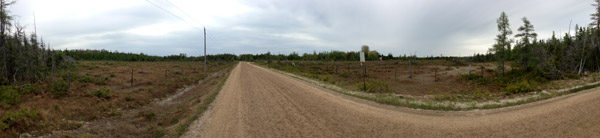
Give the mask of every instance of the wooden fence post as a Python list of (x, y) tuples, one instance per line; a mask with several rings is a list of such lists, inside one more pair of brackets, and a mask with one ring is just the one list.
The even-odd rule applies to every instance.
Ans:
[(412, 79), (412, 63), (410, 58), (409, 61), (409, 71), (410, 73), (409, 78)]
[(484, 77), (484, 68), (485, 67), (481, 66), (481, 76)]
[(335, 65), (335, 74), (339, 73), (338, 72), (338, 67), (339, 66)]
[(437, 82), (438, 78), (437, 80), (437, 69), (437, 68), (433, 70), (435, 70), (434, 81), (435, 82)]
[(468, 73), (470, 76), (471, 72), (471, 64), (469, 64)]
[(397, 80), (397, 69), (398, 68), (394, 67), (394, 80)]

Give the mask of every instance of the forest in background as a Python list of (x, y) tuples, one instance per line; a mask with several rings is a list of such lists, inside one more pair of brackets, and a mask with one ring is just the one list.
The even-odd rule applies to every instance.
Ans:
[[(386, 55), (370, 49), (367, 45), (361, 46), (361, 51), (366, 52), (366, 60), (397, 60), (420, 59), (439, 59), (469, 62), (484, 62), (497, 61), (499, 70), (504, 70), (506, 62), (511, 62), (513, 67), (554, 79), (560, 79), (566, 76), (575, 74), (580, 76), (585, 71), (600, 71), (600, 24), (600, 7), (597, 0), (593, 6), (597, 11), (591, 14), (592, 23), (587, 26), (574, 25), (573, 33), (555, 34), (550, 38), (538, 39), (533, 24), (525, 16), (521, 19), (523, 23), (514, 35), (508, 23), (508, 16), (503, 12), (497, 21), (499, 34), (497, 35), (496, 42), (487, 53), (463, 57), (439, 56), (418, 57), (411, 55), (393, 56), (391, 52)], [(2, 45), (0, 83), (5, 85), (21, 81), (28, 82), (45, 82), (51, 74), (73, 65), (74, 60), (105, 60), (128, 61), (204, 61), (204, 56), (188, 56), (184, 54), (165, 56), (155, 56), (143, 54), (114, 52), (106, 50), (53, 50), (34, 32), (27, 34), (21, 25), (14, 23), (6, 7), (14, 3), (2, 0), (0, 22), (0, 44)], [(261, 54), (243, 54), (239, 55), (227, 54), (208, 55), (208, 60), (232, 61), (237, 60), (244, 61), (267, 60), (295, 60), (318, 61), (359, 61), (359, 51), (333, 51), (326, 51), (300, 54), (295, 52), (288, 54), (273, 54), (269, 52)]]
[[(492, 82), (498, 80), (507, 80), (502, 82), (507, 88), (518, 88), (529, 87), (531, 81), (542, 81), (575, 78), (586, 75), (586, 72), (600, 72), (600, 0), (596, 0), (592, 5), (596, 12), (591, 14), (592, 23), (588, 25), (577, 25), (569, 32), (562, 34), (554, 34), (549, 38), (538, 38), (533, 24), (525, 17), (520, 18), (522, 22), (514, 33), (510, 27), (508, 15), (502, 12), (497, 20), (498, 34), (496, 38), (496, 43), (486, 53), (463, 57), (443, 56), (436, 56), (418, 57), (414, 54), (408, 55), (395, 56), (391, 53), (383, 54), (375, 50), (370, 50), (368, 45), (363, 45), (359, 51), (338, 51), (334, 50), (308, 53), (274, 54), (270, 52), (258, 54), (224, 54), (206, 55), (208, 62), (235, 61), (264, 61), (268, 64), (291, 64), (298, 61), (358, 61), (360, 51), (366, 53), (366, 59), (370, 61), (381, 60), (442, 60), (465, 63), (474, 62), (497, 62), (497, 72), (494, 77), (477, 76), (477, 74), (469, 74), (463, 77)], [(87, 67), (78, 63), (78, 60), (137, 61), (155, 62), (160, 61), (204, 61), (205, 56), (189, 56), (185, 54), (162, 56), (156, 56), (139, 53), (127, 53), (105, 50), (66, 50), (53, 49), (35, 32), (26, 32), (24, 26), (13, 20), (13, 17), (7, 9), (14, 1), (0, 0), (0, 107), (2, 111), (0, 115), (0, 129), (4, 131), (10, 128), (20, 127), (24, 129), (40, 120), (40, 114), (35, 108), (27, 107), (20, 107), (19, 103), (23, 95), (31, 97), (36, 96), (49, 96), (42, 98), (57, 99), (66, 94), (71, 86), (71, 70), (76, 81), (101, 81), (107, 79), (98, 79), (106, 76), (91, 77), (86, 74), (78, 74), (76, 67)], [(171, 72), (174, 74), (183, 76), (183, 68), (180, 72)], [(517, 84), (513, 84), (513, 80), (519, 80)], [(504, 71), (509, 65), (511, 70)], [(528, 92), (533, 89), (525, 89), (524, 92)], [(165, 74), (170, 73), (166, 69)]]

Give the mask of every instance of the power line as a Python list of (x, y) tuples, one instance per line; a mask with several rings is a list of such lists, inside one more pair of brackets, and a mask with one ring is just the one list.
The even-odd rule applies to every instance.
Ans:
[[(185, 11), (178, 6), (174, 4), (174, 3), (169, 0), (164, 0), (167, 2), (178, 10), (192, 20), (198, 24), (201, 24), (197, 19), (193, 17)], [(207, 37), (209, 37), (210, 40), (211, 38), (211, 36), (214, 38), (217, 38), (221, 36), (216, 32), (212, 31), (214, 32), (211, 33), (212, 35)]]
[(154, 5), (154, 6), (159, 8), (165, 12), (166, 12), (176, 17), (182, 21), (186, 23), (192, 27), (200, 31), (204, 31), (202, 29), (198, 28), (192, 24), (185, 20), (179, 16), (178, 16), (175, 14), (160, 6), (159, 5), (148, 0), (144, 0), (153, 5)]
[[(169, 0), (164, 0), (167, 2), (182, 13), (186, 16), (193, 21), (198, 24), (202, 24), (201, 23), (185, 11), (178, 6), (174, 4), (174, 3)], [(213, 31), (212, 35), (207, 36), (208, 39), (215, 41), (218, 41), (215, 39), (221, 36), (218, 33), (214, 32)]]
[(164, 0), (166, 1), (171, 5), (173, 6), (178, 10), (191, 19), (198, 24), (200, 24), (200, 22), (188, 14), (176, 5), (174, 4), (169, 0)]

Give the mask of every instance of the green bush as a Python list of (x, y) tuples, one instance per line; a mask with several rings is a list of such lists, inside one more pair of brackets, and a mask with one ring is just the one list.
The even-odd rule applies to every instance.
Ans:
[(9, 80), (5, 77), (1, 77), (0, 80), (0, 85), (4, 85), (9, 84)]
[(80, 82), (89, 83), (93, 83), (99, 85), (106, 84), (106, 82), (109, 78), (109, 76), (104, 76), (99, 74), (89, 75), (91, 74), (87, 74), (83, 75), (77, 76), (77, 80)]
[(20, 94), (16, 88), (12, 86), (0, 86), (0, 105), (1, 103), (2, 107), (7, 108), (18, 103), (19, 102)]
[(334, 78), (330, 75), (318, 75), (318, 79), (321, 81), (331, 83), (335, 83), (335, 82)]
[(105, 87), (103, 88), (102, 88), (88, 92), (89, 95), (99, 97), (97, 98), (102, 98), (107, 99), (111, 98), (110, 88), (106, 87)]
[(524, 93), (536, 90), (534, 84), (535, 83), (530, 83), (530, 82), (525, 80), (517, 83), (508, 85), (505, 89), (505, 90), (507, 93), (508, 94), (513, 94)]
[(26, 108), (24, 108), (14, 112), (13, 111), (9, 111), (5, 113), (0, 116), (0, 129), (4, 130), (15, 126), (22, 126), (22, 128), (27, 128), (32, 126), (39, 121), (38, 111), (34, 109)]
[(150, 112), (140, 111), (139, 113), (138, 111), (138, 116), (141, 116), (145, 118), (147, 122), (148, 121), (152, 121), (154, 120), (156, 115), (152, 112)]
[(461, 79), (466, 80), (472, 81), (480, 85), (484, 85), (489, 83), (491, 81), (485, 78), (480, 75), (476, 74), (466, 74), (461, 76)]
[[(366, 83), (366, 92), (383, 93), (388, 92), (389, 90), (387, 82), (378, 81), (374, 80), (368, 80)], [(354, 84), (356, 85), (354, 86), (358, 88), (361, 90), (365, 90), (365, 88), (363, 82), (362, 82)]]
[(82, 76), (78, 76), (77, 79), (79, 82), (90, 83), (94, 82), (94, 79), (91, 77), (87, 75), (80, 75)]
[(66, 95), (69, 88), (68, 84), (64, 81), (60, 80), (58, 80), (47, 86), (47, 90), (49, 90), (49, 91), (57, 96), (62, 96)]
[(474, 74), (464, 74), (466, 75), (462, 75), (461, 78), (467, 80), (476, 80), (484, 78), (480, 75)]
[(38, 91), (38, 87), (34, 85), (30, 84), (28, 84), (24, 85), (24, 86), (20, 88), (20, 93), (23, 94), (27, 94), (31, 93), (36, 92)]
[(349, 72), (344, 72), (340, 74), (340, 77), (345, 78), (350, 78), (353, 74)]
[(126, 95), (125, 98), (126, 101), (132, 101), (135, 99), (130, 95)]

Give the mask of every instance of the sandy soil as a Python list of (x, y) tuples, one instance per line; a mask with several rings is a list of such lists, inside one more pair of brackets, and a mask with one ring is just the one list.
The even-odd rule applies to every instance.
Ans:
[(600, 89), (598, 88), (547, 100), (513, 107), (491, 110), (451, 112), (417, 110), (405, 108), (382, 105), (333, 92), (281, 74), (246, 63), (240, 63), (233, 71), (210, 110), (192, 125), (184, 137), (337, 137), (592, 137), (600, 135)]

